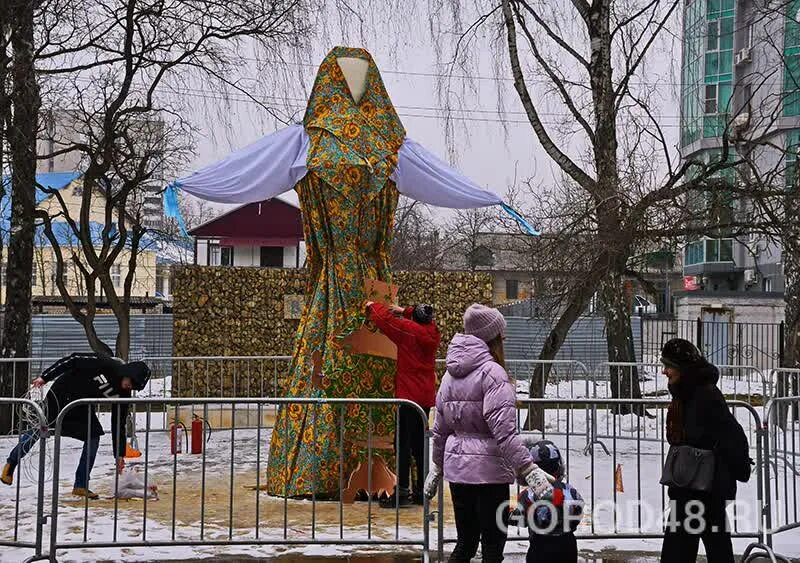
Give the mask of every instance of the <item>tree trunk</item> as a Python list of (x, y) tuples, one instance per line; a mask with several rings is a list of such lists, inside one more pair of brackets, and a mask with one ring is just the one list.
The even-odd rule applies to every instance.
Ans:
[(119, 330), (116, 342), (116, 357), (117, 357), (127, 362), (129, 360), (131, 339), (130, 324), (130, 314), (126, 312), (125, 313), (116, 315)]
[[(781, 368), (793, 369), (800, 368), (800, 276), (797, 271), (800, 266), (800, 222), (786, 222), (782, 239), (783, 247), (782, 257), (784, 262), (785, 282), (784, 296), (785, 302), (784, 349)], [(799, 384), (800, 376), (788, 372), (784, 373), (778, 372), (777, 393), (778, 397), (796, 396), (800, 391)], [(796, 217), (800, 207), (794, 194), (786, 195), (786, 217)], [(783, 404), (777, 411), (779, 427), (786, 429), (789, 409)], [(798, 414), (796, 405), (792, 410), (793, 420), (797, 419)]]
[[(601, 295), (606, 323), (606, 334), (608, 357), (609, 363), (635, 363), (636, 359), (630, 312), (631, 310), (623, 282), (623, 277), (620, 271), (612, 271), (604, 281)], [(621, 399), (632, 398), (636, 399), (641, 398), (641, 391), (637, 366), (610, 366), (609, 370), (611, 393), (612, 397)], [(613, 411), (619, 414), (630, 414), (632, 411), (642, 415), (643, 408), (631, 409), (631, 405), (623, 405)]]
[(94, 316), (85, 318), (79, 321), (82, 325), (87, 338), (87, 342), (94, 353), (103, 356), (113, 356), (113, 351), (107, 344), (100, 339), (93, 324)]
[[(37, 118), (40, 101), (34, 66), (34, 2), (30, 0), (16, 0), (11, 9), (13, 19), (11, 41), (13, 51), (12, 88), (13, 118), (9, 142), (11, 157), (12, 183), (11, 235), (8, 253), (6, 303), (2, 341), (2, 356), (7, 357), (26, 357), (30, 356), (31, 282), (33, 257), (35, 196)], [(27, 369), (17, 369), (15, 377), (8, 368), (3, 372), (2, 394), (8, 396), (13, 393), (20, 395), (26, 391), (28, 382)], [(10, 413), (6, 413), (7, 409), (2, 409), (3, 413), (0, 417), (0, 432), (10, 430)]]
[[(567, 336), (574, 322), (578, 320), (590, 302), (597, 289), (601, 272), (592, 272), (583, 284), (574, 292), (566, 309), (561, 315), (545, 341), (538, 359), (542, 361), (550, 361), (555, 359)], [(544, 393), (551, 369), (551, 365), (541, 363), (536, 365), (535, 369), (532, 375), (529, 390), (529, 398), (544, 398)], [(526, 430), (544, 429), (544, 422), (545, 408), (532, 404), (529, 409), (526, 426)]]

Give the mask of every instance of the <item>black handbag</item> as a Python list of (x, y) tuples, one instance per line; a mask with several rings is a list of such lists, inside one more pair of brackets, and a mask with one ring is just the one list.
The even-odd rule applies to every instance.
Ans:
[(714, 483), (715, 458), (713, 450), (700, 449), (687, 445), (671, 445), (666, 457), (660, 482), (664, 486), (679, 488), (702, 492), (710, 492)]

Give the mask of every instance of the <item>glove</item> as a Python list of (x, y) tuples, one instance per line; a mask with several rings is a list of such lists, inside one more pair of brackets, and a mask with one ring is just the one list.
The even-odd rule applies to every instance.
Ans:
[(438, 490), (439, 484), (442, 478), (442, 469), (434, 463), (425, 480), (424, 487), (424, 494), (428, 499), (432, 499), (436, 494)]
[(538, 499), (542, 500), (547, 499), (552, 499), (554, 491), (553, 487), (551, 483), (552, 478), (535, 464), (532, 467), (523, 472), (524, 478), (526, 483), (534, 493)]

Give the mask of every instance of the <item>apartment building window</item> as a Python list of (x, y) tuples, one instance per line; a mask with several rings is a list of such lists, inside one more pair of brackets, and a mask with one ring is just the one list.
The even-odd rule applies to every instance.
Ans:
[(784, 175), (785, 177), (785, 186), (788, 192), (796, 189), (796, 184), (797, 180), (796, 171), (798, 152), (800, 152), (800, 129), (796, 129), (788, 132), (786, 136), (785, 169)]
[(733, 239), (702, 239), (691, 242), (684, 248), (684, 265), (689, 266), (704, 263), (733, 262)]
[(281, 247), (264, 246), (260, 248), (260, 267), (275, 267), (279, 268), (283, 267), (283, 248)]
[(508, 279), (506, 282), (506, 298), (511, 300), (519, 298), (519, 280)]
[(717, 85), (706, 85), (705, 90), (704, 112), (707, 114), (715, 114), (718, 112)]
[[(57, 282), (57, 266), (55, 263), (52, 265), (51, 276), (51, 282), (53, 287), (53, 291), (56, 292), (58, 291)], [(68, 269), (65, 264), (63, 270), (61, 279), (65, 287), (69, 288), (69, 276)]]
[(698, 264), (704, 262), (704, 242), (701, 240), (695, 241), (688, 243), (684, 250), (684, 263), (688, 266)]
[(800, 23), (796, 18), (796, 13), (788, 9), (784, 21), (783, 56), (784, 83), (783, 88), (783, 116), (795, 116), (800, 115), (800, 89), (798, 85), (800, 81)]
[(707, 52), (717, 51), (719, 46), (719, 21), (711, 21), (707, 23), (707, 44), (706, 48)]
[(233, 247), (221, 247), (220, 252), (220, 265), (225, 266), (234, 266), (234, 251)]
[(111, 271), (111, 276), (112, 282), (115, 288), (121, 288), (121, 264), (113, 264)]

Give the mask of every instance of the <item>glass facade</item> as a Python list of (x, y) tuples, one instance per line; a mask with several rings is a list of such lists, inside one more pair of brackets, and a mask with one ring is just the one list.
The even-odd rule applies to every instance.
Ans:
[(784, 66), (784, 81), (783, 114), (787, 116), (795, 116), (800, 115), (800, 24), (796, 19), (800, 5), (800, 0), (791, 0), (787, 3), (784, 24), (784, 46), (783, 50)]
[(796, 189), (797, 176), (796, 175), (798, 155), (800, 151), (800, 129), (795, 129), (787, 132), (786, 137), (785, 167), (784, 176), (786, 189), (789, 191)]
[(723, 134), (729, 118), (733, 75), (735, 0), (691, 0), (686, 2), (683, 36), (681, 137), (681, 145), (687, 145), (700, 139), (718, 137)]
[(733, 262), (733, 239), (715, 239), (705, 238), (689, 242), (684, 249), (684, 266), (690, 266), (705, 263), (714, 263)]
[[(704, 224), (709, 225), (729, 224), (735, 211), (736, 200), (731, 190), (710, 190), (708, 191), (697, 191), (690, 195), (689, 205), (696, 210), (698, 219)], [(705, 263), (733, 262), (733, 239), (726, 237), (727, 233), (722, 229), (717, 229), (718, 238), (706, 237), (689, 241), (684, 249), (684, 265), (688, 266)], [(710, 163), (722, 160), (722, 149), (706, 150), (703, 154), (703, 162)], [(733, 166), (722, 170), (714, 176), (724, 179), (732, 185), (736, 180), (736, 171)], [(727, 162), (734, 162), (737, 158), (735, 150), (729, 148)]]

